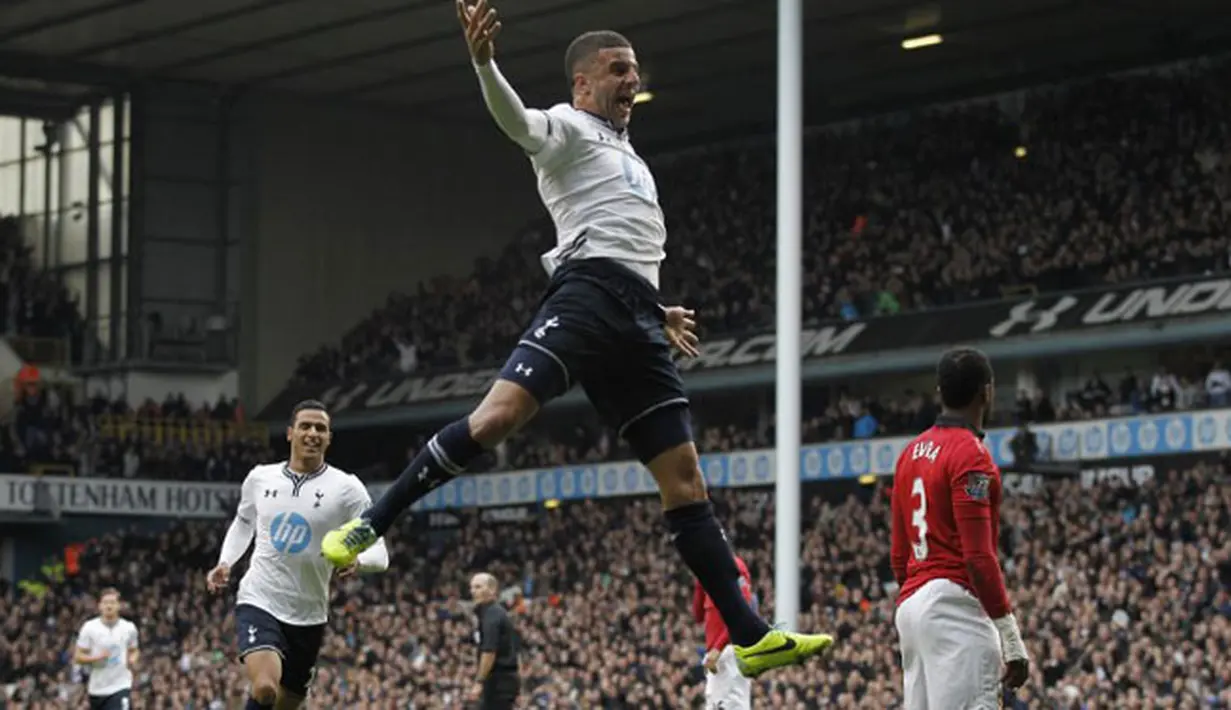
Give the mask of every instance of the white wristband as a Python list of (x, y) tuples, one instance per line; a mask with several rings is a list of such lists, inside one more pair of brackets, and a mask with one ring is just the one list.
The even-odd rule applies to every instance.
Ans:
[(993, 621), (1000, 637), (1003, 658), (1006, 662), (1027, 659), (1028, 655), (1021, 635), (1017, 620), (1012, 613)]

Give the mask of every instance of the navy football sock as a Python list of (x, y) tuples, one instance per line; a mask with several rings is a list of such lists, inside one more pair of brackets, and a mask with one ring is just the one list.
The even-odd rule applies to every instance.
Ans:
[(769, 625), (754, 612), (744, 597), (739, 583), (740, 575), (731, 549), (715, 516), (710, 501), (703, 501), (666, 511), (665, 518), (674, 545), (682, 558), (716, 606), (728, 628), (732, 642), (739, 646), (755, 645), (770, 629)]
[(245, 710), (271, 710), (275, 706), (272, 704), (262, 704), (250, 696), (249, 696), (245, 705)]
[(485, 451), (483, 447), (471, 437), (467, 417), (448, 425), (437, 433), (422, 449), (381, 497), (364, 515), (379, 535), (384, 535), (401, 513), (434, 489), (464, 473), (467, 466)]

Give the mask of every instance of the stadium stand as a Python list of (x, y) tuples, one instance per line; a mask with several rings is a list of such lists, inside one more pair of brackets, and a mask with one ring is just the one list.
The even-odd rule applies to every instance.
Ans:
[(0, 429), (0, 461), (8, 467), (3, 470), (113, 477), (221, 481), (238, 481), (258, 462), (273, 460), (266, 426), (239, 421), (237, 402), (224, 400), (194, 408), (182, 395), (171, 395), (161, 403), (146, 400), (133, 409), (123, 399), (111, 400), (99, 396), (81, 401), (72, 388), (53, 386), (26, 387), (18, 392), (11, 418), (11, 426)]
[[(98, 397), (77, 404), (71, 390), (48, 387), (26, 390), (18, 397), (12, 427), (0, 428), (0, 461), (11, 471), (28, 470), (109, 477), (225, 482), (241, 480), (253, 465), (278, 458), (265, 426), (240, 422), (235, 401), (221, 401), (194, 408), (179, 394), (159, 403), (147, 401), (136, 407)], [(1158, 371), (1141, 375), (1127, 370), (1114, 379), (1097, 374), (1055, 403), (1045, 391), (1020, 392), (1016, 408), (998, 414), (993, 424), (1044, 423), (1167, 411), (1185, 411), (1226, 402), (1227, 371), (1213, 355), (1193, 351), (1173, 354)], [(934, 397), (906, 389), (899, 397), (856, 396), (844, 388), (815, 388), (805, 400), (802, 434), (804, 444), (916, 433), (930, 424), (936, 413)], [(626, 446), (588, 410), (535, 421), (505, 445), (473, 466), (476, 473), (630, 459)], [(366, 435), (359, 445), (350, 447), (347, 434), (339, 438), (337, 462), (375, 481), (393, 478), (433, 431), (430, 427), (419, 431), (398, 428), (379, 435)], [(716, 406), (702, 405), (695, 413), (699, 449), (704, 453), (770, 447), (774, 436), (772, 416), (761, 427), (750, 421), (747, 407), (720, 402)]]
[[(1216, 384), (1213, 394), (1206, 389), (1210, 372), (1221, 372), (1217, 351), (1208, 354), (1192, 348), (1160, 358), (1175, 381), (1154, 373), (1121, 371), (1116, 378), (1095, 374), (1078, 389), (1054, 395), (1039, 389), (1020, 392), (1016, 406), (997, 413), (989, 425), (1010, 426), (1025, 422), (1044, 423), (1201, 408), (1221, 400)], [(808, 444), (918, 433), (931, 424), (937, 412), (933, 394), (904, 389), (897, 397), (873, 397), (851, 392), (847, 387), (809, 388), (803, 400), (802, 442)], [(477, 472), (529, 469), (635, 458), (623, 442), (588, 409), (536, 420), (496, 451), (480, 459), (470, 470)], [(741, 400), (698, 400), (693, 412), (698, 447), (703, 453), (770, 447), (774, 440), (772, 412), (762, 417)], [(371, 480), (394, 478), (435, 430), (430, 427), (420, 430), (398, 427), (380, 434), (368, 433), (339, 436), (335, 444), (335, 458), (360, 471)]]
[[(456, 708), (471, 679), (471, 620), (462, 586), (473, 569), (492, 569), (507, 586), (503, 597), (515, 612), (525, 650), (526, 705), (547, 708), (697, 708), (700, 676), (699, 631), (689, 618), (691, 584), (661, 533), (657, 502), (647, 498), (567, 504), (520, 524), (483, 522), (477, 512), (460, 512), (461, 527), (453, 533), (428, 533), (405, 522), (395, 536), (390, 574), (339, 584), (321, 672), (313, 694), (317, 708)], [(1211, 708), (1231, 705), (1231, 473), (1226, 460), (1165, 473), (1137, 488), (1106, 484), (1084, 491), (1077, 482), (1049, 483), (1039, 494), (1007, 500), (1002, 548), (1006, 577), (1035, 661), (1032, 680), (1012, 708)], [(154, 689), (163, 700), (157, 705), (134, 703), (135, 708), (215, 708), (244, 690), (232, 652), (228, 599), (207, 597), (203, 575), (216, 555), (225, 525), (188, 522), (159, 535), (131, 534), (97, 539), (82, 557), (80, 574), (36, 592), (5, 589), (0, 674), (12, 701), (31, 710), (65, 707), (81, 691), (65, 654), (77, 626), (93, 609), (92, 591), (113, 583), (125, 591), (129, 614), (143, 628), (145, 653), (137, 697)], [(792, 669), (760, 683), (755, 693), (766, 708), (894, 708), (899, 703), (900, 681), (892, 631), (893, 583), (889, 569), (885, 489), (849, 483), (805, 487), (800, 623), (838, 628), (845, 641), (826, 670)], [(719, 504), (767, 609), (772, 606), (772, 494), (751, 490), (727, 494)]]
[[(909, 118), (890, 118), (847, 131), (814, 132), (807, 141), (804, 320), (855, 319), (998, 297), (1025, 288), (1042, 292), (1228, 269), (1231, 250), (1228, 232), (1228, 160), (1223, 154), (1231, 129), (1226, 117), (1231, 101), (1231, 64), (1223, 62), (1159, 74), (1138, 74), (1024, 93), (1020, 105), (1010, 100), (937, 109)], [(770, 324), (773, 304), (773, 148), (762, 141), (715, 148), (653, 161), (671, 234), (663, 286), (664, 297), (695, 307), (708, 333), (744, 332)], [(524, 230), (496, 259), (480, 259), (468, 278), (441, 278), (410, 293), (391, 293), (387, 303), (333, 345), (302, 357), (291, 383), (330, 381), (489, 363), (499, 360), (520, 332), (544, 282), (536, 257), (551, 241), (549, 224)]]

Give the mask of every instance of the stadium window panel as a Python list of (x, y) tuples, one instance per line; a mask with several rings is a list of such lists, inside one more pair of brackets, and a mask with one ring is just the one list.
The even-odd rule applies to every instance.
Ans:
[(0, 165), (19, 161), (22, 153), (21, 134), (22, 119), (0, 115)]
[(27, 160), (36, 159), (42, 155), (37, 149), (46, 145), (47, 141), (43, 122), (35, 119), (25, 119), (25, 144), (26, 148), (25, 152)]
[(106, 101), (101, 105), (99, 113), (99, 138), (100, 144), (106, 144), (111, 143), (114, 139), (114, 104), (110, 101)]
[(100, 262), (98, 266), (98, 293), (94, 295), (98, 308), (97, 312), (100, 319), (109, 319), (111, 312), (111, 289), (112, 267), (111, 262)]
[(98, 254), (100, 259), (110, 259), (112, 252), (112, 245), (111, 241), (112, 233), (112, 217), (114, 206), (112, 203), (103, 203), (99, 205), (98, 215), (99, 219), (99, 227), (98, 231), (99, 237)]
[(24, 214), (41, 214), (44, 210), (46, 162), (40, 155), (38, 159), (27, 161), (25, 168), (25, 197)]
[(65, 125), (64, 136), (65, 134), (63, 148), (68, 151), (84, 150), (88, 145), (88, 134), (87, 130), (88, 122), (88, 112), (84, 119), (78, 117), (69, 122)]
[(86, 302), (86, 270), (84, 266), (78, 266), (66, 270), (62, 272), (63, 283), (70, 294), (76, 296), (84, 308)]
[(58, 266), (83, 263), (87, 260), (88, 216), (84, 209), (75, 210), (70, 207), (61, 212), (62, 226), (60, 232), (60, 238), (55, 260), (54, 266)]
[(16, 215), (20, 212), (21, 168), (19, 162), (0, 166), (0, 216)]
[(131, 181), (130, 142), (126, 137), (122, 145), (122, 161), (123, 165), (122, 178), (122, 182), (119, 186), (117, 199), (127, 199), (129, 195)]
[(89, 157), (88, 150), (76, 150), (74, 151), (66, 151), (63, 155), (62, 168), (65, 172), (65, 190), (61, 198), (61, 203), (64, 208), (69, 208), (75, 203), (80, 203), (83, 210), (89, 197), (88, 193), (89, 175)]

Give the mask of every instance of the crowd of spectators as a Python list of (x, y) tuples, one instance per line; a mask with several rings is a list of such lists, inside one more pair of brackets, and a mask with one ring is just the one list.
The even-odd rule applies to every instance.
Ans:
[[(77, 404), (72, 389), (49, 386), (21, 390), (6, 426), (0, 426), (0, 471), (40, 470), (52, 474), (131, 478), (237, 482), (255, 465), (283, 458), (281, 442), (260, 425), (245, 425), (235, 400), (192, 406), (180, 395), (131, 407), (122, 400), (94, 397)], [(1218, 361), (1199, 366), (1189, 360), (1174, 371), (1165, 366), (1146, 376), (1125, 370), (1113, 389), (1099, 373), (1055, 402), (1042, 390), (1020, 392), (1015, 407), (1003, 407), (990, 423), (995, 426), (1057, 422), (1227, 405), (1228, 370)], [(914, 434), (929, 426), (938, 412), (934, 394), (906, 388), (900, 396), (862, 396), (844, 387), (814, 387), (805, 392), (801, 435), (806, 444)], [(471, 466), (473, 472), (545, 468), (634, 458), (626, 445), (588, 407), (577, 411), (548, 412)], [(698, 448), (703, 453), (769, 447), (774, 441), (774, 419), (766, 401), (751, 407), (745, 397), (700, 396), (693, 412)], [(334, 442), (333, 462), (370, 480), (393, 479), (436, 429), (430, 426), (417, 429), (400, 427), (370, 432), (346, 432)]]
[(0, 430), (0, 470), (9, 472), (34, 470), (59, 475), (71, 475), (215, 481), (239, 481), (253, 465), (274, 459), (266, 427), (243, 424), (237, 400), (224, 399), (198, 406), (189, 403), (182, 394), (168, 396), (160, 403), (149, 399), (132, 408), (124, 398), (82, 397), (71, 387), (46, 384), (18, 388), (12, 410)]
[[(806, 139), (804, 319), (859, 319), (1034, 290), (1047, 291), (1228, 269), (1230, 252), (1231, 158), (1225, 151), (1231, 136), (1231, 65), (1222, 60), (1167, 72), (1116, 77), (1023, 93), (1020, 100), (966, 104), (870, 122), (855, 130), (814, 132)], [(770, 326), (773, 306), (773, 146), (759, 140), (652, 160), (670, 233), (662, 283), (664, 298), (695, 307), (709, 333), (741, 331)], [(408, 293), (397, 293), (339, 341), (303, 357), (291, 381), (315, 383), (437, 368), (474, 366), (498, 361), (520, 332), (545, 282), (537, 257), (555, 241), (550, 225), (540, 223), (524, 231), (495, 258), (481, 258), (468, 278), (438, 278)]]
[[(1015, 407), (1005, 407), (993, 414), (990, 426), (1051, 423), (1226, 406), (1229, 374), (1220, 361), (1203, 362), (1198, 358), (1178, 358), (1176, 370), (1165, 366), (1145, 375), (1125, 369), (1113, 391), (1101, 374), (1093, 374), (1082, 386), (1054, 402), (1045, 389), (1019, 391)], [(860, 396), (843, 387), (807, 389), (803, 398), (802, 443), (812, 444), (890, 436), (914, 435), (930, 426), (939, 412), (935, 394), (906, 388), (900, 396)], [(555, 414), (548, 412), (517, 433), (495, 451), (472, 464), (471, 471), (518, 470), (636, 458), (621, 439), (605, 426), (591, 409)], [(772, 410), (762, 414), (745, 399), (707, 401), (703, 395), (694, 409), (694, 427), (698, 450), (704, 453), (773, 447), (775, 432)], [(356, 467), (375, 480), (394, 477), (435, 431), (410, 432), (399, 429), (388, 434), (398, 443), (387, 448), (395, 453), (369, 467), (369, 460), (356, 459)], [(366, 440), (357, 444), (368, 455), (379, 449)], [(347, 446), (340, 437), (338, 446)]]
[[(534, 510), (523, 522), (486, 522), (478, 511), (459, 512), (457, 529), (432, 531), (422, 522), (405, 518), (390, 536), (393, 563), (388, 573), (338, 583), (311, 706), (360, 710), (461, 708), (474, 676), (473, 616), (463, 590), (470, 573), (486, 569), (501, 581), (521, 639), (524, 707), (623, 710), (699, 707), (703, 631), (690, 619), (691, 581), (663, 533), (656, 499), (628, 499), (567, 503), (555, 510)], [(1231, 708), (1231, 481), (1225, 460), (1202, 462), (1185, 471), (1158, 470), (1155, 478), (1136, 485), (1049, 482), (1033, 494), (1012, 494), (1004, 503), (1001, 548), (1006, 579), (1033, 662), (1030, 680), (1008, 709)], [(234, 659), (233, 596), (209, 596), (203, 583), (224, 535), (225, 521), (184, 523), (160, 534), (132, 533), (95, 540), (81, 558), (81, 573), (35, 592), (0, 589), (0, 682), (11, 707), (46, 710), (79, 704), (80, 674), (67, 656), (76, 630), (94, 612), (96, 591), (115, 584), (125, 594), (125, 614), (141, 628), (143, 652), (133, 704), (135, 710), (220, 709), (242, 698), (246, 684)], [(779, 708), (899, 708), (901, 680), (892, 623), (895, 588), (888, 562), (888, 502), (882, 485), (832, 484), (805, 486), (800, 582), (800, 627), (832, 629), (842, 639), (828, 664), (783, 670), (755, 683), (757, 705)], [(764, 614), (772, 614), (773, 498), (765, 489), (722, 493), (717, 504), (735, 545), (750, 567)]]

